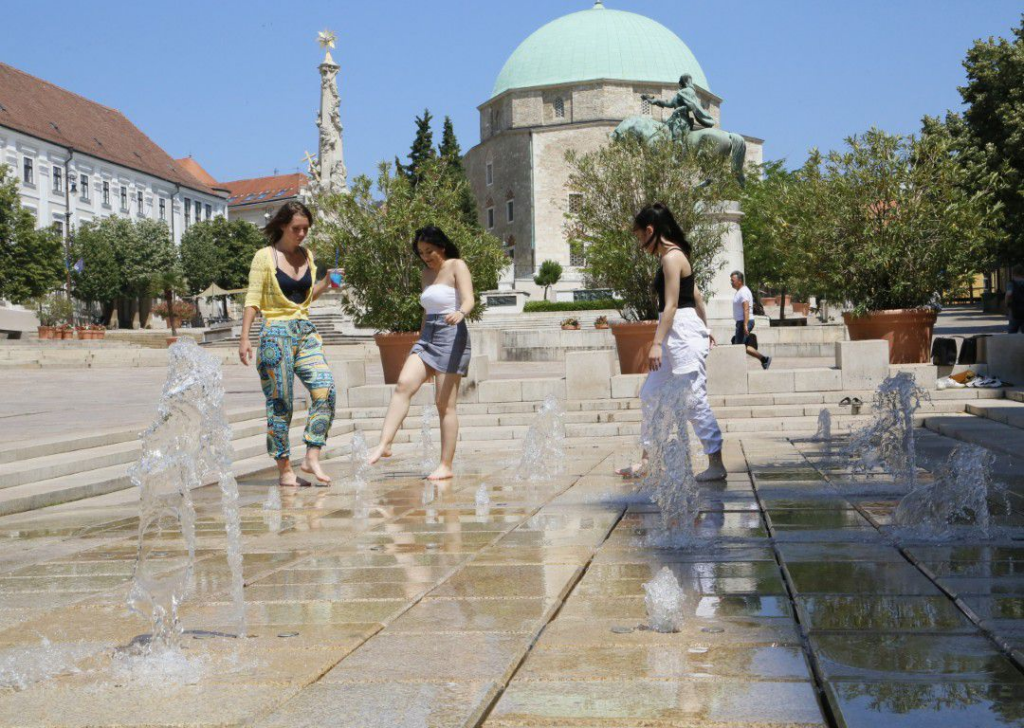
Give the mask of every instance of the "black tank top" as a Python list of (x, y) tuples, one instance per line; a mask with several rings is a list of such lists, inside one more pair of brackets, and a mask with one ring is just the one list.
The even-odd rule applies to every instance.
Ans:
[[(695, 282), (694, 277), (691, 271), (691, 275), (681, 278), (679, 291), (678, 304), (678, 309), (692, 308), (696, 308), (695, 292), (694, 294)], [(653, 286), (658, 298), (659, 312), (664, 311), (665, 305), (665, 277), (663, 268), (659, 267), (654, 279)]]
[[(274, 251), (275, 259), (276, 277), (282, 292), (287, 299), (292, 302), (298, 304), (303, 304), (312, 285), (312, 280), (311, 267), (308, 266), (304, 275), (298, 279), (295, 279), (283, 272), (277, 265), (277, 251), (275, 247)], [(307, 263), (309, 259), (308, 253), (306, 253)]]

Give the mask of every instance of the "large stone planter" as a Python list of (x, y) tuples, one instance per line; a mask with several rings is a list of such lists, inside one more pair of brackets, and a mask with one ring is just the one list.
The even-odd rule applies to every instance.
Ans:
[(643, 321), (616, 323), (611, 325), (612, 334), (614, 335), (622, 374), (636, 374), (648, 372), (648, 357), (657, 327), (657, 321)]
[(419, 332), (403, 332), (388, 334), (376, 334), (374, 338), (379, 350), (384, 376), (385, 384), (393, 384), (397, 383), (399, 376), (411, 349), (419, 338)]
[(886, 340), (889, 344), (890, 364), (921, 364), (930, 362), (932, 334), (937, 315), (936, 311), (929, 309), (900, 309), (898, 310), (874, 311), (861, 316), (855, 316), (850, 313), (844, 313), (843, 317), (849, 333), (850, 340), (855, 341), (878, 339)]

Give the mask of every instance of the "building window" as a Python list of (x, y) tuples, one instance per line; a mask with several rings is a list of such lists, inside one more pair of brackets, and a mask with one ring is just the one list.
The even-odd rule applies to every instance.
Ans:
[(495, 222), (494, 207), (490, 207), (486, 209), (487, 221), (487, 229), (493, 229)]
[(210, 220), (212, 215), (212, 209), (210, 204), (206, 204), (205, 207), (205, 218), (206, 220)]
[(25, 156), (23, 166), (23, 180), (26, 185), (34, 185), (34, 171), (33, 160)]
[(138, 216), (144, 216), (145, 209), (144, 206), (144, 195), (143, 191), (139, 190), (136, 195), (137, 203), (137, 212)]
[(507, 222), (512, 223), (514, 220), (514, 200), (509, 200), (506, 202)]
[(493, 165), (491, 162), (487, 162), (485, 168), (485, 173), (486, 185), (489, 186), (493, 184), (493, 178), (494, 180), (493, 171)]
[(122, 185), (120, 188), (120, 203), (122, 212), (128, 212), (128, 190), (126, 186)]
[(62, 238), (64, 237), (64, 223), (58, 220), (54, 222), (54, 228), (58, 235)]
[(160, 220), (166, 220), (166, 202), (163, 198), (159, 198), (159, 216)]
[(63, 193), (63, 171), (61, 167), (55, 166), (53, 168), (53, 192), (58, 194)]
[(184, 198), (184, 219), (185, 227), (187, 228), (191, 221), (191, 202), (188, 198)]
[(652, 107), (650, 102), (647, 98), (642, 98), (640, 104), (641, 114), (645, 116), (651, 116), (652, 112)]
[(110, 185), (108, 181), (104, 181), (102, 187), (102, 201), (104, 206), (110, 207)]
[(90, 200), (89, 176), (82, 174), (80, 177), (80, 200), (87, 202)]
[(195, 221), (197, 222), (201, 221), (201, 202), (197, 200), (194, 201), (195, 211)]
[(554, 109), (554, 114), (555, 118), (560, 119), (565, 119), (565, 106), (564, 101), (562, 97), (557, 97), (554, 101), (553, 105)]

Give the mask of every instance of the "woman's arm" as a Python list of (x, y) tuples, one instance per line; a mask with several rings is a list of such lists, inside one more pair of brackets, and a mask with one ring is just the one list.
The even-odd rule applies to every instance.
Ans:
[[(325, 293), (329, 285), (329, 278), (330, 270), (328, 269), (325, 276), (318, 282), (314, 283), (312, 289), (311, 302), (316, 300)], [(314, 265), (314, 257), (312, 251), (307, 249), (308, 263), (312, 269)]]
[(695, 305), (695, 309), (698, 316), (709, 330), (709, 338), (711, 346), (715, 346), (717, 342), (714, 337), (710, 332), (710, 327), (707, 322), (705, 305), (703, 297), (699, 289), (695, 286), (694, 291)]
[(454, 264), (455, 283), (461, 302), (459, 310), (446, 315), (446, 323), (453, 325), (460, 323), (472, 312), (475, 306), (475, 300), (471, 274), (465, 262), (460, 259), (455, 259)]
[(250, 331), (258, 310), (254, 307), (248, 306), (244, 309), (241, 335), (239, 345), (239, 353), (240, 359), (243, 365), (248, 365), (252, 359), (252, 347), (250, 339)]
[(250, 340), (250, 332), (252, 324), (262, 304), (262, 297), (266, 275), (265, 268), (259, 254), (263, 251), (258, 251), (253, 258), (248, 279), (248, 289), (245, 297), (242, 330), (239, 345), (239, 356), (243, 365), (248, 365), (252, 359), (252, 348)]

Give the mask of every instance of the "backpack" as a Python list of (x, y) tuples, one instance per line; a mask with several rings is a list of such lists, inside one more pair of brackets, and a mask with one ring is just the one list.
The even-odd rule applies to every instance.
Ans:
[(932, 361), (934, 365), (941, 366), (951, 366), (956, 364), (957, 358), (957, 347), (956, 342), (953, 338), (937, 337), (933, 340), (932, 353)]

